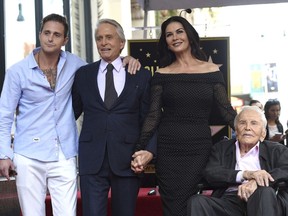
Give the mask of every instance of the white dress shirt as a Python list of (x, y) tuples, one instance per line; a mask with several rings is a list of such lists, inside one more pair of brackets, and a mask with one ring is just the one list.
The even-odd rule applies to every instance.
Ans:
[[(119, 57), (116, 59), (115, 59), (112, 63), (114, 67), (113, 72), (114, 85), (117, 93), (118, 98), (124, 88), (126, 76), (126, 72), (124, 67), (123, 67), (121, 58)], [(98, 76), (97, 78), (99, 91), (102, 99), (104, 100), (106, 80), (106, 74), (107, 70), (106, 68), (108, 64), (107, 62), (106, 62), (102, 59), (100, 63), (99, 69)]]

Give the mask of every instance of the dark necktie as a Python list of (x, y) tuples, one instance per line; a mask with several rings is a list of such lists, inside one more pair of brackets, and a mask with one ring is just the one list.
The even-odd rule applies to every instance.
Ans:
[(105, 91), (104, 102), (107, 108), (110, 109), (113, 104), (117, 98), (117, 93), (115, 89), (113, 77), (113, 71), (114, 67), (110, 62), (107, 66), (106, 79), (106, 87)]

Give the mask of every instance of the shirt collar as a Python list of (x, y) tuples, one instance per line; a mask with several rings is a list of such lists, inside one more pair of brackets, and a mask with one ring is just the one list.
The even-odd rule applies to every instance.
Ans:
[[(259, 146), (260, 142), (258, 141), (256, 145), (245, 154), (249, 154), (247, 153), (251, 154), (249, 153), (257, 154), (255, 153), (259, 154)], [(239, 144), (240, 144), (238, 140), (236, 140), (235, 144), (236, 148), (236, 152), (239, 152), (240, 155), (240, 148)]]
[[(38, 47), (36, 48), (30, 53), (29, 58), (29, 68), (33, 69), (34, 68), (38, 67), (37, 61), (36, 60), (34, 56), (37, 53), (41, 50), (41, 47)], [(61, 50), (60, 55), (60, 59), (58, 63), (59, 65), (59, 63), (61, 59), (61, 58), (66, 59), (67, 55), (65, 51)]]
[[(121, 69), (122, 67), (123, 69), (123, 66), (122, 61), (120, 56), (117, 58), (112, 62), (110, 63), (112, 63), (114, 67), (114, 71), (115, 70), (119, 73)], [(102, 58), (100, 64), (99, 68), (102, 73), (104, 73), (106, 70), (106, 68), (108, 64), (109, 63), (104, 60)]]

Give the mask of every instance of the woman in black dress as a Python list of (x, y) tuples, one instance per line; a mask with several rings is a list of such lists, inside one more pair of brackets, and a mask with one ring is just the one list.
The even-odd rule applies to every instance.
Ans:
[(211, 131), (209, 125), (209, 119), (212, 109), (217, 108), (225, 122), (233, 128), (233, 122), (237, 112), (232, 108), (228, 99), (222, 74), (217, 65), (207, 62), (205, 54), (200, 49), (198, 33), (186, 19), (178, 16), (174, 16), (165, 21), (161, 27), (162, 32), (159, 40), (160, 68), (154, 75), (151, 86), (151, 104), (149, 113), (144, 123), (139, 142), (136, 149), (137, 152), (133, 155), (132, 168), (136, 172), (141, 170), (142, 165), (146, 165), (148, 161), (143, 162), (143, 151), (138, 151), (143, 149), (155, 131), (158, 131), (157, 157), (156, 164), (156, 172), (163, 209), (163, 215), (168, 216), (185, 216), (188, 198), (196, 192), (196, 187), (202, 176), (201, 173), (205, 166), (209, 155), (212, 144)]

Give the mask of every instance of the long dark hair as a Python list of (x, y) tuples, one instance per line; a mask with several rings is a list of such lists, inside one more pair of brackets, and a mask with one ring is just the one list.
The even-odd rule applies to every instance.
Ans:
[(162, 23), (161, 28), (161, 33), (158, 44), (158, 51), (160, 62), (159, 66), (161, 67), (165, 67), (171, 64), (176, 60), (176, 56), (175, 55), (172, 51), (168, 49), (168, 46), (166, 40), (166, 29), (169, 24), (173, 22), (177, 22), (182, 24), (185, 31), (187, 35), (191, 48), (191, 55), (198, 59), (203, 61), (207, 61), (207, 58), (205, 54), (201, 49), (200, 44), (200, 40), (199, 36), (197, 32), (194, 28), (185, 18), (178, 16), (172, 16)]
[[(268, 120), (269, 116), (269, 110), (272, 106), (277, 105), (279, 105), (280, 110), (281, 110), (281, 106), (279, 101), (276, 99), (270, 99), (265, 103), (264, 108), (264, 113), (267, 120)], [(279, 121), (279, 118), (277, 118), (275, 122), (277, 123), (281, 123)]]

